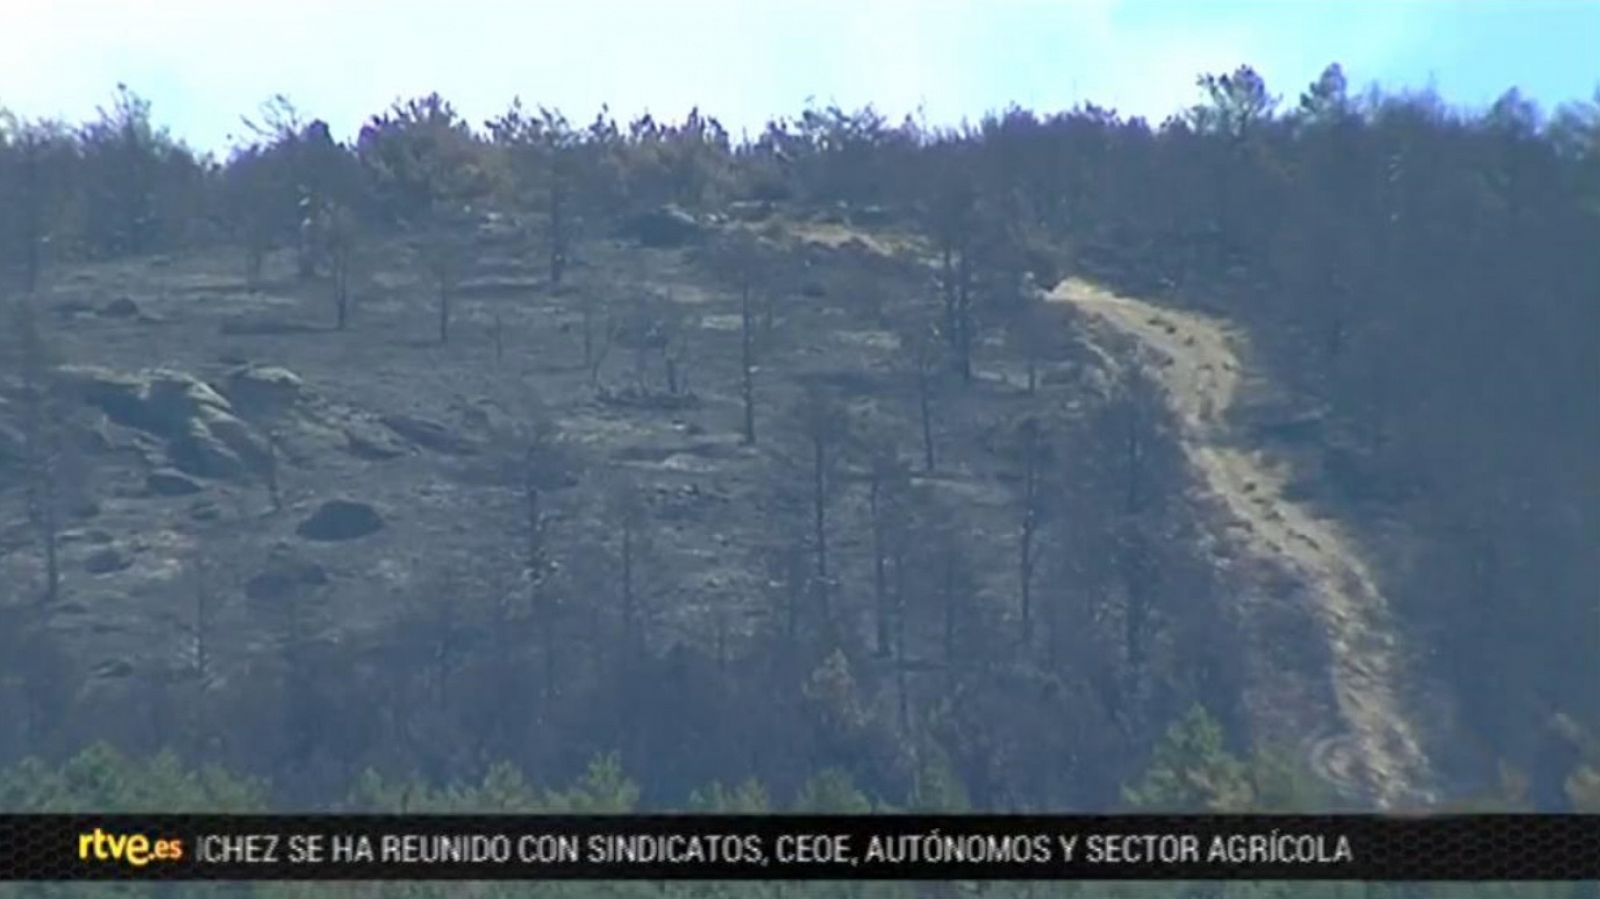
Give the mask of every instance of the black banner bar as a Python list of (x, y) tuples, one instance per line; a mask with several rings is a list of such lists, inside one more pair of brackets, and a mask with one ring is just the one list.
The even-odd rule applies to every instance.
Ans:
[(1316, 816), (541, 816), (0, 815), (0, 880), (1234, 880), (1521, 881), (1600, 880), (1600, 815)]

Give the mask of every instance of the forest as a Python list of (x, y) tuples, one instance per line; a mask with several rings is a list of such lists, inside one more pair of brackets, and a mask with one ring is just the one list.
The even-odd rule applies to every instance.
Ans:
[[(396, 101), (345, 142), (282, 96), (262, 105), (225, 159), (191, 150), (125, 85), (91, 122), (0, 119), (0, 810), (1288, 810), (1365, 808), (1400, 794), (1429, 807), (1600, 811), (1600, 137), (1600, 96), (1544, 113), (1512, 89), (1486, 110), (1458, 110), (1429, 92), (1353, 91), (1334, 64), (1314, 83), (1279, 96), (1250, 67), (1199, 77), (1193, 109), (1157, 124), (1089, 104), (1056, 113), (1012, 107), (955, 128), (816, 105), (740, 141), (700, 109), (676, 121), (579, 118), (523, 101), (478, 124), (437, 94)], [(1129, 334), (1220, 321), (1241, 341), (1240, 405), (1214, 417), (1249, 468), (1238, 492), (1272, 492), (1261, 512), (1339, 521), (1273, 559), (1271, 525), (1230, 512), (1174, 392), (1185, 362), (1150, 357)], [(471, 888), (478, 895), (1346, 895), (1581, 896), (1574, 887), (856, 885)], [(1071, 281), (1165, 311), (1110, 338), (1081, 303), (1053, 302)], [(1385, 600), (1381, 630), (1335, 640), (1350, 608), (1312, 615), (1316, 590)], [(1418, 745), (1402, 752), (1362, 728), (1350, 709), (1393, 707)], [(433, 888), (381, 886), (348, 891), (433, 896)], [(1199, 330), (1171, 346), (1207, 347)]]

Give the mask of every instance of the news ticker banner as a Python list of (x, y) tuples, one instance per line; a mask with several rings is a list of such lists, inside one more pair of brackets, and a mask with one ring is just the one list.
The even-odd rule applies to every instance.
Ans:
[(775, 816), (137, 815), (0, 815), (0, 880), (1349, 880), (1410, 881), (1465, 880), (1600, 880), (1600, 816), (1556, 815), (1357, 816)]

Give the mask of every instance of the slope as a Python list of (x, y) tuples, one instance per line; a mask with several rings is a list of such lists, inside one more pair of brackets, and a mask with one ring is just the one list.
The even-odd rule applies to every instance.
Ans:
[[(1331, 699), (1346, 731), (1329, 737), (1324, 730), (1305, 744), (1312, 763), (1328, 780), (1362, 794), (1380, 807), (1392, 808), (1426, 800), (1431, 775), (1429, 763), (1401, 695), (1406, 677), (1383, 594), (1354, 542), (1341, 525), (1286, 497), (1287, 470), (1260, 452), (1237, 444), (1230, 433), (1228, 414), (1238, 400), (1244, 373), (1235, 347), (1242, 339), (1216, 320), (1112, 294), (1078, 279), (1067, 279), (1054, 288), (1049, 298), (1080, 310), (1098, 328), (1130, 338), (1155, 358), (1147, 360), (1163, 387), (1183, 432), (1184, 450), (1199, 479), (1236, 526), (1228, 529), (1233, 551), (1261, 565), (1284, 571), (1302, 590), (1327, 642)], [(1280, 679), (1286, 673), (1268, 671), (1263, 676)]]

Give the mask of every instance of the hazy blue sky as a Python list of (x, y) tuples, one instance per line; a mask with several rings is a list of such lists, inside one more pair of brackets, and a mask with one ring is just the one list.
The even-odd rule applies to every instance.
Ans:
[(1061, 109), (1084, 99), (1157, 120), (1195, 99), (1194, 76), (1250, 62), (1290, 101), (1330, 60), (1343, 62), (1353, 84), (1434, 85), (1453, 102), (1482, 105), (1515, 84), (1548, 106), (1591, 96), (1600, 84), (1600, 0), (1206, 0), (970, 0), (439, 0), (1, 0), (0, 104), (27, 115), (87, 118), (121, 80), (153, 101), (156, 117), (199, 148), (224, 148), (240, 119), (274, 93), (284, 92), (306, 113), (327, 119), (341, 138), (398, 96), (440, 91), (476, 123), (502, 110), (513, 96), (557, 106), (585, 120), (605, 101), (620, 118), (645, 110), (676, 119), (696, 103), (737, 131), (756, 130), (769, 114), (797, 112), (808, 96), (852, 106), (871, 102), (896, 118), (921, 104), (930, 120), (949, 123), (1015, 102), (1036, 108)]

